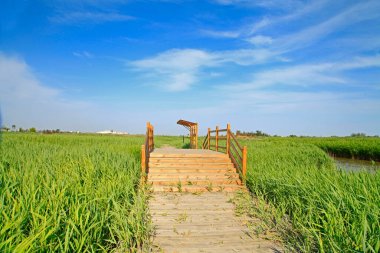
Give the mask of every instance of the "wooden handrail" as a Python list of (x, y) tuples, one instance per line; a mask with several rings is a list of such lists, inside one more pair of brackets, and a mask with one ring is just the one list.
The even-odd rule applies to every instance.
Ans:
[[(219, 129), (217, 126), (215, 130), (211, 130), (208, 127), (208, 132), (203, 142), (202, 147), (204, 149), (209, 149), (213, 148), (215, 151), (224, 150), (226, 154), (228, 154), (231, 160), (235, 166), (238, 171), (243, 182), (245, 182), (247, 166), (247, 146), (241, 146), (233, 132), (230, 129), (230, 124), (227, 124), (227, 129)], [(219, 143), (220, 140), (226, 141), (226, 146), (220, 146)], [(220, 136), (220, 132), (226, 132), (226, 135)], [(215, 144), (209, 144), (212, 140)], [(216, 134), (212, 137), (211, 134)]]
[(154, 149), (154, 127), (149, 123), (151, 122), (147, 122), (147, 127), (146, 134), (145, 143), (141, 148), (141, 158), (142, 176), (144, 176), (149, 170), (148, 166), (149, 162), (149, 158), (150, 154)]

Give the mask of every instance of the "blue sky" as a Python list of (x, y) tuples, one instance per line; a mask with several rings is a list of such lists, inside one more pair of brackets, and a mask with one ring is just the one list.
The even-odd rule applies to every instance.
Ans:
[(27, 128), (96, 131), (108, 129), (138, 133), (144, 132), (145, 122), (150, 120), (158, 134), (181, 134), (187, 132), (175, 123), (179, 118), (200, 122), (200, 135), (206, 132), (207, 127), (223, 126), (229, 121), (234, 130), (253, 131), (257, 130), (280, 135), (348, 135), (355, 132), (364, 132), (371, 135), (380, 134), (380, 1), (323, 1), (271, 0), (266, 1), (228, 0), (195, 1), (167, 0), (91, 0), (9, 1), (1, 2), (0, 15), (0, 106), (4, 125)]

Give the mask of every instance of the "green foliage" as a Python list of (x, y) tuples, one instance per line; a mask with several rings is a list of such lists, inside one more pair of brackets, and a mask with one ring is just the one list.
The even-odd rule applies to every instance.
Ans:
[(270, 136), (270, 135), (259, 130), (256, 130), (256, 132), (246, 132), (238, 130), (236, 132), (237, 137), (238, 136), (243, 136), (260, 137), (266, 137)]
[(183, 136), (165, 136), (155, 135), (154, 138), (155, 143), (155, 147), (161, 147), (164, 145), (170, 146), (178, 148), (182, 148), (184, 144), (189, 143), (189, 137), (185, 138), (185, 143), (183, 143)]
[(380, 252), (380, 171), (374, 174), (363, 172), (350, 173), (336, 169), (332, 160), (321, 150), (312, 144), (302, 143), (291, 138), (268, 139), (246, 141), (248, 148), (248, 163), (247, 186), (259, 199), (263, 198), (276, 209), (274, 217), (290, 220), (293, 229), (293, 234), (282, 235), (292, 247), (304, 252)]
[(317, 138), (307, 138), (292, 139), (293, 141), (297, 141), (305, 143), (310, 143), (315, 145), (322, 149), (326, 152), (339, 157), (352, 158), (358, 159), (380, 161), (380, 138), (374, 137), (339, 137)]
[(143, 137), (71, 135), (58, 134), (52, 135), (16, 134), (4, 134), (0, 152), (0, 252), (20, 252), (24, 251), (41, 252), (54, 252), (123, 251), (133, 251), (141, 246), (148, 238), (149, 226), (148, 221), (145, 191), (139, 190), (140, 170), (140, 150)]

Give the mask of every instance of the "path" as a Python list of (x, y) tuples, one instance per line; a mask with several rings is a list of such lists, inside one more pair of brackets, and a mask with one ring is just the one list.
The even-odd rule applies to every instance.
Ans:
[(178, 149), (168, 147), (155, 149), (150, 154), (149, 158), (148, 183), (152, 185), (153, 195), (149, 203), (155, 232), (153, 240), (153, 252), (164, 252), (168, 253), (183, 252), (280, 252), (274, 243), (250, 236), (249, 230), (242, 220), (235, 216), (234, 206), (230, 201), (234, 191), (247, 189), (241, 182), (238, 174), (228, 155), (210, 150)]
[(149, 205), (155, 230), (155, 235), (153, 241), (153, 252), (164, 252), (168, 253), (181, 252), (187, 253), (194, 252), (255, 252), (259, 253), (276, 252), (282, 252), (279, 246), (270, 241), (250, 236), (249, 230), (245, 224), (243, 219), (235, 216), (234, 209), (234, 205), (229, 201), (233, 193), (218, 192), (212, 193), (205, 192), (200, 194), (180, 193), (154, 193)]

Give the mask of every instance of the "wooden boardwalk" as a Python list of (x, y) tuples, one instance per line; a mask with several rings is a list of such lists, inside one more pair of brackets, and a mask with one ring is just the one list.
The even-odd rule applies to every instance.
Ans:
[(228, 155), (209, 150), (181, 149), (165, 148), (157, 149), (150, 153), (149, 162), (148, 183), (152, 184), (153, 195), (150, 200), (149, 205), (155, 231), (152, 251), (172, 253), (177, 252), (282, 252), (279, 246), (270, 241), (253, 237), (243, 220), (235, 216), (234, 205), (229, 201), (234, 191), (246, 189), (241, 182), (235, 168)]
[(229, 201), (233, 193), (218, 192), (204, 193), (197, 195), (189, 193), (164, 193), (154, 193), (149, 205), (155, 230), (152, 252), (164, 252), (168, 253), (181, 252), (187, 253), (198, 252), (255, 252), (259, 253), (276, 252), (282, 252), (281, 248), (273, 242), (252, 236), (249, 229), (245, 224), (246, 220), (235, 216), (234, 209), (234, 205)]

